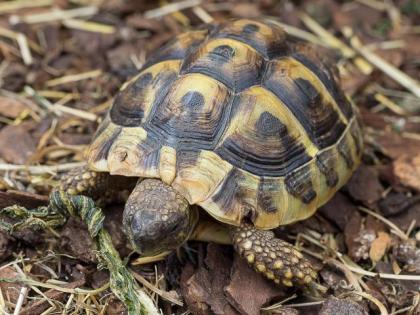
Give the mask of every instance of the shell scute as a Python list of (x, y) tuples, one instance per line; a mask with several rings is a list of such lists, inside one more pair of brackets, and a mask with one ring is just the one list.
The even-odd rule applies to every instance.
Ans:
[(250, 46), (241, 42), (235, 40), (222, 38), (216, 38), (207, 41), (185, 59), (181, 68), (181, 74), (195, 72), (210, 76), (221, 82), (234, 92), (239, 92), (251, 86), (259, 84), (264, 66), (264, 60), (262, 56)]
[(287, 57), (276, 60), (274, 60), (269, 63), (262, 82), (262, 85), (268, 89), (280, 99), (298, 119), (300, 123), (305, 129), (312, 142), (321, 149), (334, 144), (342, 134), (347, 124), (347, 120), (340, 111), (338, 106), (335, 101), (317, 77), (301, 64), (292, 58)]
[(278, 101), (276, 97), (261, 87), (253, 87), (236, 96), (235, 108), (228, 127), (215, 150), (220, 156), (235, 166), (259, 176), (283, 176), (297, 167), (309, 161), (314, 151), (310, 147), (305, 147), (305, 142), (310, 144), (303, 130), (295, 127), (295, 118)]
[(165, 144), (181, 150), (212, 150), (217, 143), (223, 132), (228, 121), (229, 117), (232, 99), (232, 93), (226, 86), (211, 77), (196, 73), (192, 73), (179, 77), (172, 87), (167, 96), (155, 109), (144, 128)]
[(144, 70), (130, 81), (117, 96), (110, 111), (110, 115), (111, 121), (121, 126), (128, 127), (133, 127), (140, 126), (145, 120), (154, 106), (162, 101), (165, 97), (178, 75), (181, 62), (178, 59), (156, 64)]
[(230, 38), (244, 43), (252, 47), (262, 55), (266, 59), (271, 59), (289, 53), (289, 47), (286, 41), (287, 37), (283, 29), (269, 22), (264, 22), (259, 20), (245, 19), (240, 19), (229, 23), (228, 23), (220, 27), (217, 32), (210, 35), (210, 37), (217, 38)]
[(208, 35), (209, 31), (208, 29), (200, 29), (202, 30), (193, 31), (181, 34), (177, 36), (170, 41), (158, 50), (158, 52), (151, 56), (142, 68), (145, 69), (149, 67), (154, 64), (169, 60), (183, 60), (188, 53), (196, 48), (205, 40)]

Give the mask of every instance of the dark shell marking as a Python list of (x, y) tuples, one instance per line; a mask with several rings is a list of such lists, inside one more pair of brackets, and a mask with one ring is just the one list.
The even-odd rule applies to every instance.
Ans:
[[(156, 53), (147, 61), (137, 77), (130, 82), (116, 97), (109, 116), (99, 130), (88, 155), (90, 164), (97, 162), (97, 168), (106, 172), (108, 153), (118, 147), (130, 148), (132, 142), (138, 142), (133, 148), (140, 160), (132, 167), (141, 176), (162, 177), (161, 168), (165, 165), (166, 182), (174, 184), (217, 218), (237, 225), (245, 217), (250, 218), (258, 227), (269, 228), (307, 217), (329, 198), (343, 184), (359, 161), (363, 146), (362, 135), (352, 106), (338, 85), (330, 68), (312, 55), (300, 49), (296, 41), (290, 39), (281, 28), (268, 21), (243, 19), (221, 24), (211, 24), (199, 30), (179, 35)], [(213, 178), (199, 187), (206, 176)], [(114, 167), (115, 173), (127, 166)], [(193, 174), (200, 174), (200, 179), (193, 178)], [(131, 168), (123, 174), (130, 174)]]
[(253, 117), (245, 115), (247, 109), (257, 108), (258, 104), (263, 108), (265, 102), (260, 98), (244, 94), (237, 95), (237, 106), (243, 106), (235, 111), (238, 121), (238, 125), (235, 131), (225, 137), (215, 150), (216, 153), (236, 167), (243, 169), (253, 174), (264, 176), (283, 176), (292, 170), (309, 161), (311, 158), (306, 152), (305, 147), (296, 139), (290, 135), (288, 128), (280, 119), (265, 111), (259, 115), (256, 122), (251, 121)]

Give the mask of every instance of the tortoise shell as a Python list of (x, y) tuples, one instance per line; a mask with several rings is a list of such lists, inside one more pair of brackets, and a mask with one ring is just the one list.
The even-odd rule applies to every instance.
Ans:
[(269, 21), (240, 19), (221, 24), (210, 24), (200, 29), (179, 35), (150, 58), (137, 76), (125, 84), (117, 96), (109, 113), (100, 126), (87, 153), (87, 161), (92, 169), (118, 175), (158, 178), (180, 192), (190, 203), (199, 205), (217, 219), (228, 224), (238, 225), (245, 218), (249, 218), (257, 228), (268, 229), (306, 218), (327, 201), (348, 179), (359, 162), (362, 149), (362, 137), (354, 108), (337, 84), (331, 69), (313, 54), (305, 52), (300, 43), (288, 37), (282, 28)]

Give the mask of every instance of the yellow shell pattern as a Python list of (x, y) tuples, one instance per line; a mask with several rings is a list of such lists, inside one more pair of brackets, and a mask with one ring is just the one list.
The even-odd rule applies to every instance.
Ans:
[(314, 55), (305, 53), (300, 44), (289, 38), (281, 28), (267, 21), (241, 19), (222, 24), (210, 24), (199, 30), (182, 34), (169, 43), (148, 61), (139, 74), (126, 84), (117, 96), (110, 112), (99, 128), (87, 153), (87, 161), (93, 170), (119, 175), (160, 179), (180, 192), (190, 203), (199, 205), (217, 219), (228, 224), (237, 225), (246, 218), (262, 229), (269, 229), (306, 218), (327, 201), (348, 179), (359, 163), (363, 145), (361, 130), (352, 105), (342, 92), (329, 68)]

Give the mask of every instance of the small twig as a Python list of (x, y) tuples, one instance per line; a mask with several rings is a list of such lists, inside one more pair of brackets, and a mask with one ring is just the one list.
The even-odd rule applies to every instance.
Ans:
[(371, 44), (365, 45), (365, 49), (366, 48), (370, 50), (374, 50), (378, 49), (383, 50), (398, 49), (403, 48), (406, 46), (406, 42), (403, 40), (389, 40), (391, 41), (376, 42)]

